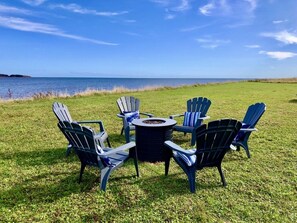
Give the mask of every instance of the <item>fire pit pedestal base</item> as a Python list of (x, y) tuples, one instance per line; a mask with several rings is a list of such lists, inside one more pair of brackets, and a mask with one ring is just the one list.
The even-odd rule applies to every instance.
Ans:
[(164, 141), (172, 139), (172, 128), (176, 123), (176, 121), (172, 119), (158, 118), (153, 117), (153, 118), (136, 119), (132, 121), (132, 124), (135, 125), (136, 137), (136, 146), (138, 159), (141, 161), (154, 162), (165, 161), (170, 158), (172, 152), (164, 147)]

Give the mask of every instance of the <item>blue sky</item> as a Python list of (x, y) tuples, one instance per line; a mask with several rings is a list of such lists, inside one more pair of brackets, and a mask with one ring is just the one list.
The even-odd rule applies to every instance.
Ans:
[(0, 7), (0, 73), (15, 74), (15, 73), (26, 74), (37, 77), (49, 76), (78, 77), (181, 77), (206, 78), (238, 78), (297, 77), (297, 0), (85, 0), (79, 1), (57, 0), (1, 0)]

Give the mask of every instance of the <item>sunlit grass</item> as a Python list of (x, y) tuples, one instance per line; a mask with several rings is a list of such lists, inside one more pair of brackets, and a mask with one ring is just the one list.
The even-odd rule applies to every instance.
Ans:
[[(248, 82), (231, 83), (189, 86), (174, 88), (149, 89), (145, 91), (121, 91), (108, 93), (59, 97), (40, 98), (32, 100), (0, 101), (0, 222), (150, 222), (297, 222), (297, 201), (296, 197), (297, 173), (297, 149), (296, 128), (297, 124), (296, 113), (297, 99), (296, 84)], [(65, 158), (67, 141), (58, 129), (56, 118), (50, 108), (54, 100), (67, 104), (74, 120), (102, 120), (108, 132), (113, 147), (124, 144), (124, 137), (120, 135), (122, 121), (115, 115), (119, 112), (115, 100), (123, 95), (133, 95), (141, 100), (141, 110), (159, 117), (168, 117), (172, 114), (182, 113), (185, 109), (185, 100), (198, 96), (208, 97), (212, 102), (209, 112), (210, 119), (231, 118), (242, 119), (248, 106), (256, 102), (266, 102), (267, 110), (257, 125), (259, 131), (252, 134), (250, 141), (251, 160), (247, 158), (244, 151), (227, 153), (223, 163), (223, 169), (228, 184), (226, 188), (222, 187), (217, 169), (206, 169), (198, 172), (196, 179), (197, 194), (190, 193), (187, 178), (180, 168), (171, 160), (169, 176), (164, 177), (164, 163), (151, 164), (143, 162), (139, 163), (141, 177), (136, 178), (133, 162), (129, 162), (117, 171), (113, 173), (108, 183), (106, 193), (99, 190), (99, 171), (95, 168), (87, 168), (84, 174), (82, 183), (78, 184), (80, 164), (74, 153)], [(175, 133), (173, 140), (185, 148), (189, 147), (190, 137)]]

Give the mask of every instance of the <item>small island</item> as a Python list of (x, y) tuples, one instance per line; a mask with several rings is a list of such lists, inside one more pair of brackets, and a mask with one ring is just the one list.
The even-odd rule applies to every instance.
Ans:
[(16, 74), (9, 74), (11, 75), (5, 74), (0, 74), (0, 78), (8, 78), (12, 77), (23, 78), (29, 78), (32, 77), (28, 75)]

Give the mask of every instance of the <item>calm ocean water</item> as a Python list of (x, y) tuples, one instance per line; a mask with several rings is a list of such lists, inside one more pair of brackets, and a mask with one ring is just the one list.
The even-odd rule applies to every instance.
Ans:
[(65, 93), (72, 95), (78, 92), (84, 91), (88, 89), (105, 90), (111, 90), (115, 87), (124, 87), (130, 89), (137, 89), (149, 86), (176, 86), (194, 84), (202, 84), (216, 82), (222, 82), (242, 80), (244, 79), (220, 79), (188, 78), (41, 78), (33, 77), (31, 78), (0, 78), (0, 98), (4, 99), (13, 98), (21, 98), (30, 97), (37, 93), (44, 93), (48, 92)]

